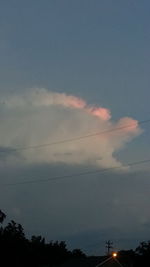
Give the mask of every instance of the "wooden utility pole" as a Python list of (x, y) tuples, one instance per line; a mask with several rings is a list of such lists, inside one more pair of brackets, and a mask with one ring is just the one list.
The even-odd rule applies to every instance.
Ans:
[(113, 248), (113, 242), (109, 240), (107, 241), (106, 242), (106, 246), (105, 246), (107, 250), (107, 254), (109, 257), (110, 253), (110, 249)]

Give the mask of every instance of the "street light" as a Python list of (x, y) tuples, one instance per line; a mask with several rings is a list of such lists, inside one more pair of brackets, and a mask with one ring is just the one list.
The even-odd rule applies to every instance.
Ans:
[(117, 257), (117, 253), (115, 252), (111, 255), (115, 258)]

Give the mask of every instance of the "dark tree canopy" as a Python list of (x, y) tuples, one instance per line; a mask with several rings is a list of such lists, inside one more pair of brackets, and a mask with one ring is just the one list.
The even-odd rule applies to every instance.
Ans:
[[(22, 225), (12, 220), (5, 226), (0, 226), (0, 242), (1, 260), (2, 266), (29, 267), (41, 267), (45, 266), (54, 267), (60, 266), (67, 261), (69, 262), (71, 260), (76, 263), (76, 259), (83, 261), (87, 257), (81, 250), (77, 248), (72, 251), (68, 250), (65, 241), (51, 241), (47, 243), (44, 237), (33, 235), (29, 240), (25, 235)], [(118, 260), (123, 266), (136, 267), (146, 266), (150, 266), (150, 241), (145, 242), (141, 242), (138, 247), (134, 250), (123, 250), (118, 252)], [(7, 216), (0, 210), (0, 222), (2, 223)]]
[[(1, 262), (5, 262), (3, 266), (27, 267), (25, 266), (31, 267), (35, 267), (51, 266), (55, 266), (60, 264), (66, 261), (66, 260), (80, 255), (82, 257), (84, 254), (79, 250), (72, 252), (68, 250), (65, 241), (52, 241), (48, 243), (45, 242), (45, 238), (41, 236), (32, 236), (31, 239), (27, 239), (24, 232), (22, 225), (12, 220), (4, 227), (0, 226), (0, 244), (1, 258)], [(6, 215), (1, 211), (1, 223), (5, 219)]]
[(6, 217), (6, 216), (0, 209), (0, 223), (4, 223), (3, 222)]

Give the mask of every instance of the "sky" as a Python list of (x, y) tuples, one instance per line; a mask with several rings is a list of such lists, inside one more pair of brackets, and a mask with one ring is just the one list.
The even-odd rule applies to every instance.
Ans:
[(149, 49), (150, 45), (150, 4), (148, 0), (125, 1), (113, 0), (54, 0), (0, 0), (0, 132), (0, 198), (1, 208), (7, 215), (7, 221), (13, 219), (17, 222), (22, 224), (28, 236), (35, 235), (44, 235), (47, 240), (65, 240), (70, 248), (81, 248), (88, 254), (103, 254), (105, 250), (105, 241), (111, 238), (116, 249), (124, 249), (135, 248), (140, 241), (149, 239), (150, 212), (149, 207), (150, 181), (149, 177), (150, 171), (149, 162), (131, 166), (127, 164), (143, 161), (150, 159), (149, 138), (150, 122), (140, 123), (150, 119), (149, 105), (150, 91), (150, 77), (149, 73), (150, 65)]

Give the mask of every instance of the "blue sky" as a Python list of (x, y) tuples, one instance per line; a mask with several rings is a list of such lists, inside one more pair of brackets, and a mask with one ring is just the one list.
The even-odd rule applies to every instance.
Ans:
[[(63, 93), (81, 98), (91, 105), (101, 106), (111, 110), (113, 122), (127, 116), (140, 121), (150, 118), (149, 106), (150, 90), (150, 77), (149, 73), (150, 65), (150, 21), (149, 17), (150, 9), (150, 2), (145, 0), (128, 1), (110, 0), (52, 0), (25, 0), (1, 0), (0, 17), (0, 89), (1, 97), (6, 94), (12, 96), (27, 93), (34, 88), (45, 88), (54, 93)], [(149, 145), (149, 136), (150, 124), (142, 125), (143, 133), (127, 145), (123, 151), (114, 151), (119, 159), (125, 162), (150, 158)], [(25, 219), (23, 211), (27, 214), (28, 207), (23, 190), (17, 187), (15, 191), (17, 202), (13, 193), (7, 192), (13, 197), (11, 203), (5, 199), (5, 194), (1, 196), (4, 209), (25, 224), (28, 232), (33, 228), (33, 219)], [(10, 164), (9, 169), (15, 182), (21, 176), (26, 177), (40, 169), (40, 175), (43, 175), (44, 166), (40, 161), (35, 167), (35, 161), (32, 166), (15, 167)], [(95, 225), (91, 224), (92, 230), (85, 229), (89, 234), (94, 236), (97, 229), (98, 218), (95, 211)], [(19, 115), (16, 112), (16, 117), (12, 117), (12, 122), (0, 131), (6, 131), (15, 125)], [(73, 163), (73, 167), (63, 167), (67, 173), (77, 171), (79, 167)], [(46, 167), (46, 175), (57, 172), (51, 161), (50, 167)], [(9, 171), (4, 170), (5, 165), (0, 167), (3, 174), (3, 179), (9, 180)], [(145, 170), (147, 166), (143, 170), (144, 174), (143, 197), (146, 184), (148, 174)], [(25, 124), (30, 132), (29, 120), (26, 116), (27, 111), (25, 110), (22, 118), (26, 118)], [(144, 223), (148, 224), (150, 219), (145, 207)], [(83, 217), (78, 224), (79, 232), (83, 232)], [(71, 207), (67, 206), (64, 217), (68, 218)], [(65, 230), (67, 238), (73, 243), (72, 235)], [(43, 221), (36, 232), (43, 232), (44, 225)], [(129, 178), (131, 174), (127, 174), (126, 188), (130, 187)], [(81, 245), (81, 237), (77, 234), (74, 238)], [(41, 216), (37, 208), (32, 207), (31, 212), (35, 209), (36, 216)], [(8, 117), (4, 112), (0, 119), (7, 121)], [(59, 112), (58, 110), (52, 120), (57, 122)], [(72, 203), (77, 213), (78, 208), (74, 205), (76, 199), (72, 197)], [(128, 209), (130, 202), (126, 201), (127, 214), (131, 213)], [(84, 198), (88, 200), (89, 184)], [(109, 177), (105, 181), (105, 187), (109, 186)], [(49, 214), (46, 210), (43, 215), (45, 220)], [(21, 137), (18, 137), (18, 144), (22, 145)], [(46, 225), (48, 236), (51, 228)], [(57, 195), (57, 186), (52, 193)], [(70, 190), (70, 182), (65, 188)], [(147, 228), (145, 228), (143, 236), (145, 238)], [(54, 206), (60, 211), (57, 205), (54, 200)], [(12, 139), (8, 135), (7, 143)], [(138, 193), (134, 192), (138, 202)], [(38, 194), (32, 197), (38, 200)], [(107, 206), (104, 200), (103, 210)], [(56, 223), (56, 232), (60, 225)], [(138, 191), (142, 184), (137, 185)], [(107, 225), (108, 233), (111, 226)], [(82, 208), (86, 207), (86, 200)], [(40, 195), (40, 186), (37, 191)], [(133, 240), (137, 239), (134, 233)], [(56, 216), (58, 221), (62, 218)], [(80, 191), (79, 200), (82, 195)], [(137, 177), (141, 175), (136, 173)], [(46, 203), (44, 199), (43, 206)], [(145, 204), (143, 200), (143, 209)], [(115, 174), (111, 174), (113, 178)], [(132, 192), (130, 196), (132, 200)], [(32, 190), (31, 185), (30, 194)]]
[(1, 86), (3, 90), (18, 89), (18, 90), (33, 86), (50, 88), (52, 90), (63, 91), (81, 96), (94, 103), (99, 103), (113, 108), (113, 113), (117, 116), (121, 114), (134, 115), (141, 118), (148, 116), (147, 112), (149, 101), (149, 47), (150, 43), (149, 28), (149, 10), (150, 6), (149, 1), (77, 1), (45, 1), (1, 1), (0, 19), (1, 47), (0, 51), (1, 59)]

